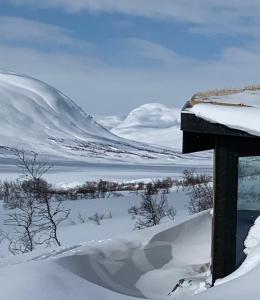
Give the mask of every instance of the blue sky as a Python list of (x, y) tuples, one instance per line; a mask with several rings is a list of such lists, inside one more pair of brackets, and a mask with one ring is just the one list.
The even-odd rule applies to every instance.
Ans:
[(181, 106), (195, 92), (208, 89), (259, 83), (260, 58), (258, 54), (260, 49), (260, 4), (258, 0), (237, 0), (230, 3), (223, 0), (66, 0), (0, 0), (0, 68), (27, 74), (38, 78), (58, 88), (83, 107), (86, 112), (100, 115), (123, 114), (142, 104), (150, 102), (159, 102), (171, 106)]

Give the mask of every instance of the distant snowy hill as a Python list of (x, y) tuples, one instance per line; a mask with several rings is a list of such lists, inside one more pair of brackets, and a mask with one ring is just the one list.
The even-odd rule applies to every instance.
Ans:
[[(180, 129), (180, 109), (176, 108), (169, 108), (159, 103), (149, 103), (132, 110), (124, 120), (120, 122), (119, 120), (111, 130), (111, 132), (117, 135), (132, 140), (141, 141), (147, 143), (181, 150), (182, 136)], [(107, 121), (111, 119), (115, 121), (115, 117), (111, 118), (106, 117), (102, 120), (98, 120), (101, 124), (106, 126)]]
[(111, 116), (99, 116), (95, 115), (94, 117), (96, 121), (104, 127), (109, 130), (113, 129), (113, 128), (118, 126), (121, 122), (123, 122), (126, 117), (124, 116), (119, 116), (115, 115)]
[[(105, 161), (122, 162), (149, 162), (150, 160), (170, 163), (171, 161), (181, 157), (179, 153), (159, 147), (150, 146), (139, 142), (130, 141), (115, 135), (116, 130), (112, 133), (96, 122), (70, 99), (56, 89), (38, 80), (26, 76), (5, 72), (0, 72), (0, 146), (15, 147), (31, 150), (56, 157), (66, 157), (81, 160), (95, 162)], [(174, 123), (174, 118), (171, 117), (169, 112), (167, 117), (160, 118), (161, 113), (158, 105), (152, 106), (143, 106), (143, 108), (151, 111), (149, 116), (146, 118), (146, 111), (140, 111), (127, 117), (127, 119), (120, 123), (121, 129), (129, 127), (132, 128), (136, 126), (149, 128), (152, 122), (159, 122), (158, 127), (162, 129)], [(161, 110), (167, 111), (162, 106)], [(142, 142), (147, 140), (140, 139)]]

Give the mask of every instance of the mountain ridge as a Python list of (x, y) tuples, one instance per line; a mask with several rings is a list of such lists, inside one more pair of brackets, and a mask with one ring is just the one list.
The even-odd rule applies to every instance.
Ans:
[(107, 160), (117, 162), (117, 161), (132, 162), (142, 162), (151, 160), (168, 162), (177, 157), (181, 154), (158, 146), (153, 146), (135, 141), (131, 141), (116, 135), (97, 123), (90, 115), (85, 112), (72, 100), (56, 89), (41, 81), (25, 75), (2, 71), (0, 74), (0, 145), (12, 148), (22, 148), (26, 150), (31, 150), (46, 154), (80, 160), (101, 161)]

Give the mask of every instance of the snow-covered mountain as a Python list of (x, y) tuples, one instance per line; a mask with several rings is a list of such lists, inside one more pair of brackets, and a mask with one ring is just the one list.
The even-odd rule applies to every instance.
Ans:
[(115, 115), (111, 116), (102, 116), (94, 115), (95, 120), (104, 127), (109, 130), (110, 130), (116, 127), (120, 124), (125, 120), (126, 116), (119, 116)]
[[(140, 162), (159, 159), (164, 161), (168, 161), (180, 156), (178, 153), (158, 147), (151, 146), (137, 142), (130, 141), (116, 135), (97, 123), (69, 98), (56, 89), (40, 81), (27, 76), (4, 72), (0, 72), (0, 146), (15, 147), (31, 150), (59, 157), (66, 157), (88, 161), (102, 161), (106, 160), (130, 162)], [(128, 122), (130, 123), (132, 119), (127, 118)], [(170, 120), (164, 122), (172, 122)]]
[(111, 130), (111, 132), (119, 136), (132, 140), (140, 141), (169, 148), (172, 148), (180, 150), (182, 142), (182, 135), (180, 129), (180, 109), (176, 108), (169, 108), (159, 103), (148, 103), (150, 104), (145, 104), (131, 111), (124, 120), (120, 122), (120, 118), (116, 119), (115, 116), (108, 118), (108, 117), (98, 121), (103, 125), (111, 128), (112, 122), (108, 124), (108, 120), (116, 120), (118, 121)]
[(74, 102), (57, 90), (37, 80), (27, 77), (9, 73), (0, 73), (0, 107), (1, 141), (10, 146), (17, 145), (23, 145), (28, 146), (28, 140), (33, 144), (44, 143), (56, 138), (73, 140), (71, 139), (85, 140), (86, 138), (95, 140), (99, 137), (108, 138), (115, 138), (114, 136), (96, 123), (93, 118), (80, 109)]

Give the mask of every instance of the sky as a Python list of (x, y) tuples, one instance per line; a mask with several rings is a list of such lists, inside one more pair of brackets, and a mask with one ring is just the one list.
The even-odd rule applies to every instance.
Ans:
[(236, 0), (232, 1), (222, 0), (43, 0), (0, 0), (0, 69), (13, 71), (35, 77), (57, 88), (70, 97), (88, 113), (98, 115), (123, 115), (144, 103), (159, 102), (171, 107), (175, 106), (180, 107), (195, 93), (204, 90), (248, 85), (260, 83), (260, 0)]

